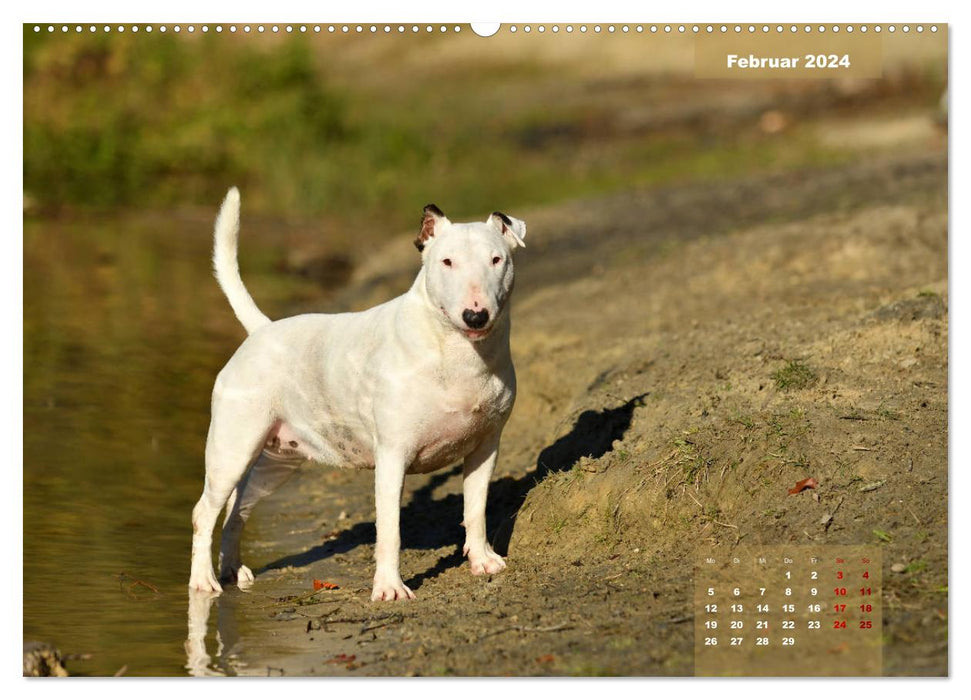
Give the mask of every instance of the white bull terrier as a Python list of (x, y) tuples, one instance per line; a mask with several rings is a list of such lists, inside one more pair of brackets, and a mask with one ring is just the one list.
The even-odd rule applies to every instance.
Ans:
[(236, 315), (249, 334), (215, 380), (205, 457), (206, 473), (204, 492), (194, 508), (190, 589), (213, 592), (222, 590), (212, 568), (211, 540), (215, 522), (224, 504), (227, 509), (220, 550), (220, 579), (247, 584), (253, 581), (252, 571), (240, 562), (240, 536), (255, 503), (284, 482), (303, 461), (374, 469), (377, 535), (372, 600), (415, 598), (399, 574), (399, 511), (405, 473), (429, 473), (464, 460), (464, 549), (474, 574), (494, 574), (506, 566), (486, 540), (485, 514), (488, 486), (496, 462), (501, 433), (514, 404), (516, 385), (509, 344), (509, 299), (513, 286), (513, 250), (524, 245), (526, 223), (495, 211), (484, 223), (451, 223), (435, 205), (426, 206), (416, 246), (422, 254), (422, 268), (410, 289), (401, 296), (363, 312), (337, 314), (305, 314), (273, 322), (259, 310), (240, 278), (237, 260), (240, 196), (234, 187), (225, 198), (215, 223), (214, 272)]

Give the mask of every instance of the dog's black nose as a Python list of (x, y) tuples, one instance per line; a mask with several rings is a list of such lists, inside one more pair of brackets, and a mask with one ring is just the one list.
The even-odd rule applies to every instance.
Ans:
[(478, 311), (474, 311), (471, 309), (466, 309), (461, 316), (470, 329), (481, 329), (487, 324), (489, 317), (488, 311), (484, 309)]

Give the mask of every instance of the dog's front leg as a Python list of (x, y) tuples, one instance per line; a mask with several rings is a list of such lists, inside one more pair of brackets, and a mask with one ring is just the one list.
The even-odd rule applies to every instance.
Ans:
[(399, 569), (400, 539), (400, 507), (404, 478), (407, 467), (407, 461), (397, 454), (379, 451), (376, 459), (375, 476), (376, 528), (377, 532), (375, 553), (376, 569), (371, 597), (372, 601), (415, 598), (414, 594), (402, 581)]
[(466, 539), (463, 552), (469, 559), (472, 573), (476, 575), (497, 573), (506, 567), (503, 558), (494, 552), (486, 538), (486, 520), (485, 516), (489, 483), (498, 457), (499, 431), (464, 459), (464, 524), (466, 531)]

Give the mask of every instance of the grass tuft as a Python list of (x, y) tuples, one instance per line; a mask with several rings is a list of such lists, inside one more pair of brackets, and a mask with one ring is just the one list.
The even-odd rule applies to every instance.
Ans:
[(783, 391), (800, 390), (808, 388), (816, 384), (818, 380), (818, 376), (814, 370), (807, 365), (798, 360), (792, 360), (787, 363), (786, 366), (773, 373), (772, 378), (779, 390)]

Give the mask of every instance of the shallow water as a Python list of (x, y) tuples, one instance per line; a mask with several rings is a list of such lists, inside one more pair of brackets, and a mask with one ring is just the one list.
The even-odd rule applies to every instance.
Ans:
[[(209, 396), (216, 373), (244, 336), (209, 270), (211, 220), (201, 217), (72, 222), (26, 220), (24, 231), (24, 328), (23, 611), (24, 639), (50, 641), (65, 654), (90, 654), (90, 658), (69, 660), (71, 674), (110, 675), (125, 666), (125, 675), (185, 675), (187, 587), (191, 529), (190, 511), (202, 488), (204, 443), (208, 422)], [(281, 245), (249, 235), (243, 265), (265, 297), (280, 299), (293, 291), (287, 275), (273, 272)]]

